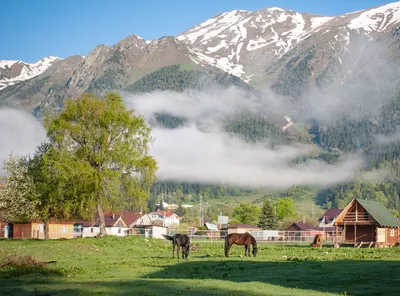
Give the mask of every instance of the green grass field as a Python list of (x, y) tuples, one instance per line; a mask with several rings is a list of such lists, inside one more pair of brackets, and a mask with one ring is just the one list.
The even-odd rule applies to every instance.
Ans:
[(244, 258), (244, 247), (233, 246), (230, 259), (223, 257), (223, 244), (219, 242), (199, 243), (200, 249), (190, 253), (188, 260), (171, 260), (171, 243), (163, 240), (146, 239), (141, 237), (107, 237), (103, 239), (86, 239), (47, 241), (0, 241), (0, 266), (9, 259), (29, 255), (37, 260), (46, 261), (56, 260), (56, 264), (49, 264), (45, 267), (18, 268), (12, 265), (0, 267), (0, 295), (400, 295), (400, 248), (380, 249), (329, 248), (313, 249), (309, 247), (279, 246), (260, 244), (258, 257)]

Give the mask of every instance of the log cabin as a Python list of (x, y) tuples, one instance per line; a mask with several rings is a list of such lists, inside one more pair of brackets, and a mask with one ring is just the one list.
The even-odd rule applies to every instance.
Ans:
[(359, 247), (363, 244), (370, 246), (375, 245), (375, 247), (390, 246), (398, 244), (399, 240), (399, 230), (400, 224), (384, 205), (377, 201), (371, 200), (353, 199), (337, 217), (334, 223), (337, 234), (339, 227), (343, 228), (340, 244), (352, 244)]

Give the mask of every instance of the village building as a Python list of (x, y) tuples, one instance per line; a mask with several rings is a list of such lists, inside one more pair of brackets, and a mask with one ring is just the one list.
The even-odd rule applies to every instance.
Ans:
[(136, 225), (149, 225), (151, 224), (151, 220), (149, 215), (147, 214), (143, 214), (140, 212), (134, 212), (124, 211), (126, 212), (121, 212), (117, 213), (117, 214), (122, 216), (128, 225), (128, 227), (132, 227)]
[[(107, 213), (109, 214), (105, 214), (105, 226), (107, 235), (125, 236), (125, 231), (129, 229), (129, 227), (122, 215)], [(94, 222), (82, 222), (82, 237), (94, 237), (100, 234), (100, 220), (97, 216)]]
[[(33, 221), (26, 223), (18, 223), (8, 224), (9, 228), (8, 230), (11, 235), (13, 239), (45, 239), (44, 228), (44, 223), (41, 221)], [(59, 221), (52, 218), (49, 222), (49, 239), (61, 239), (59, 238), (69, 239), (74, 238), (73, 227), (74, 222), (66, 221)]]
[(237, 233), (244, 233), (253, 231), (262, 230), (261, 228), (254, 225), (246, 224), (236, 224), (232, 225), (229, 225), (227, 231), (228, 233), (226, 234)]
[[(315, 235), (320, 234), (324, 236), (324, 240), (332, 241), (335, 234), (336, 228), (333, 226), (323, 226), (315, 227), (306, 223), (299, 222), (295, 222), (288, 227), (285, 237), (285, 240), (302, 241), (309, 241), (313, 239)], [(341, 230), (341, 228), (338, 229)]]
[(336, 218), (342, 211), (342, 209), (329, 209), (318, 219), (319, 225), (319, 227), (324, 227), (329, 226), (327, 227), (332, 227), (334, 226), (334, 222)]
[(165, 239), (162, 234), (167, 235), (167, 228), (162, 226), (152, 225), (135, 225), (125, 231), (126, 235), (136, 235), (143, 236), (147, 238)]
[(163, 226), (166, 227), (176, 226), (180, 224), (180, 220), (181, 218), (176, 214), (168, 210), (161, 210), (159, 209), (155, 212), (148, 213), (152, 224), (158, 224)]
[(4, 222), (0, 220), (0, 238), (8, 238), (9, 236), (9, 228), (8, 223)]
[(353, 244), (356, 246), (361, 246), (362, 244), (375, 245), (376, 247), (387, 246), (393, 246), (399, 242), (399, 230), (400, 224), (396, 219), (387, 209), (387, 208), (377, 201), (371, 200), (353, 199), (349, 204), (336, 219), (334, 223), (338, 232), (338, 227), (343, 227), (343, 232), (339, 244)]

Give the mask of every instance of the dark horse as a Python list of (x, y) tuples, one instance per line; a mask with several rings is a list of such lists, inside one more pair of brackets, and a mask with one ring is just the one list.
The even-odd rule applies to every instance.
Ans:
[(231, 233), (233, 234), (228, 234), (225, 238), (225, 247), (224, 249), (226, 258), (227, 257), (229, 257), (229, 251), (231, 247), (233, 244), (240, 245), (245, 245), (245, 256), (250, 256), (250, 245), (253, 245), (253, 249), (252, 253), (255, 258), (258, 250), (257, 247), (257, 243), (255, 239), (251, 234), (247, 233), (237, 234), (239, 233)]
[(167, 240), (171, 240), (173, 245), (172, 256), (172, 258), (174, 258), (175, 248), (176, 245), (177, 247), (177, 255), (179, 261), (179, 251), (181, 247), (182, 249), (182, 257), (183, 259), (187, 258), (189, 254), (190, 244), (190, 240), (188, 236), (189, 235), (183, 235), (178, 233), (173, 236), (163, 235)]

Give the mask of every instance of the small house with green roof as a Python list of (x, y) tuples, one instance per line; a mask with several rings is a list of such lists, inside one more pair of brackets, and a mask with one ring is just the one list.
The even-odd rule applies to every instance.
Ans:
[(358, 245), (362, 243), (377, 246), (391, 246), (397, 244), (399, 241), (399, 230), (400, 224), (384, 205), (377, 201), (371, 200), (353, 199), (343, 210), (337, 217), (334, 223), (337, 229), (342, 226), (343, 230), (341, 243)]

